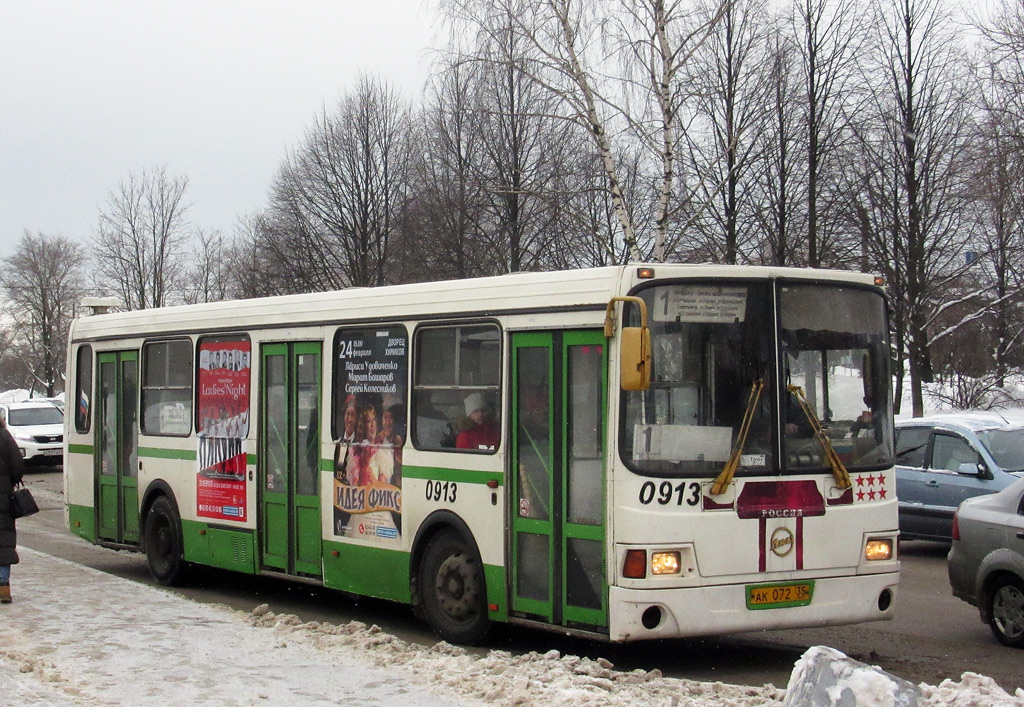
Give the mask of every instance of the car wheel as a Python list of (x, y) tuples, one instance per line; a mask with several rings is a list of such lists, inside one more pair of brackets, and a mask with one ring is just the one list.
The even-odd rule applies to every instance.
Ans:
[(183, 546), (180, 517), (173, 503), (164, 495), (154, 501), (146, 517), (145, 530), (145, 546), (148, 566), (151, 574), (158, 583), (167, 586), (174, 586), (183, 582), (187, 567), (183, 554)]
[(481, 563), (477, 555), (459, 534), (447, 529), (431, 540), (420, 565), (419, 582), (420, 599), (423, 611), (430, 626), (444, 640), (459, 644), (473, 644), (483, 639), (490, 627), (486, 602), (485, 580)]
[(1013, 647), (1024, 647), (1024, 581), (1011, 575), (1003, 575), (996, 582), (990, 595), (989, 616), (991, 629), (998, 640), (1005, 645)]

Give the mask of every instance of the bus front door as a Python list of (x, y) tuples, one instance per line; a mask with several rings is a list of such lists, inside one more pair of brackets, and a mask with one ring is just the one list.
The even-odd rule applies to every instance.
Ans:
[(322, 577), (322, 558), (319, 469), (320, 459), (321, 344), (316, 342), (265, 344), (262, 349), (259, 443), (260, 533), (261, 569), (312, 577)]
[(99, 389), (97, 414), (95, 471), (97, 495), (97, 536), (100, 540), (120, 544), (133, 544), (139, 542), (137, 411), (138, 379), (138, 353), (134, 351), (102, 352), (97, 357)]
[(600, 629), (607, 626), (607, 588), (605, 562), (605, 488), (606, 350), (602, 331), (515, 334), (513, 340), (512, 474), (512, 607), (513, 614), (561, 625)]

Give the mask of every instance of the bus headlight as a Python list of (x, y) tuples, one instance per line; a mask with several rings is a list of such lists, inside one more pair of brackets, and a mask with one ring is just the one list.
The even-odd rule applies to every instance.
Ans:
[(668, 552), (654, 552), (651, 556), (651, 569), (652, 575), (664, 575), (679, 574), (681, 565), (680, 554), (677, 550)]
[(868, 561), (881, 561), (893, 559), (893, 540), (888, 538), (883, 539), (873, 538), (868, 540), (865, 546), (865, 559)]

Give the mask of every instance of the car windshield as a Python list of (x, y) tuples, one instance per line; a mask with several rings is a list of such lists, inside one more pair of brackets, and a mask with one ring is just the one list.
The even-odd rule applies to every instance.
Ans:
[(983, 431), (978, 433), (979, 438), (1000, 469), (1010, 472), (1024, 471), (1024, 429), (998, 429)]
[(27, 426), (57, 424), (63, 424), (63, 416), (61, 411), (57, 407), (45, 406), (31, 408), (13, 409), (9, 410), (8, 420), (8, 424), (12, 426)]

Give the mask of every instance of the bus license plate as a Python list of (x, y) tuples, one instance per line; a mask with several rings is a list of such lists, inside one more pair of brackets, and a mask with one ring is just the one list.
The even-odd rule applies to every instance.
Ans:
[(811, 603), (814, 585), (813, 581), (804, 582), (752, 585), (746, 586), (746, 601), (748, 609), (786, 608), (791, 607), (805, 606)]

